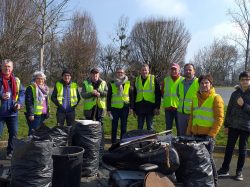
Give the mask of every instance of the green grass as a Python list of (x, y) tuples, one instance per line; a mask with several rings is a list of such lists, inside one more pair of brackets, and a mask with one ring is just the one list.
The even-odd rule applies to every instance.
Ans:
[[(28, 131), (28, 127), (24, 114), (25, 109), (22, 109), (19, 113), (19, 121), (18, 134), (18, 138), (23, 138), (27, 137)], [(164, 131), (165, 129), (165, 121), (164, 110), (161, 110), (160, 114), (159, 116), (155, 116), (154, 121), (154, 128), (157, 132)], [(51, 102), (51, 109), (50, 118), (46, 120), (45, 124), (50, 127), (52, 127), (56, 125), (56, 109), (55, 105)], [(105, 116), (104, 121), (104, 127), (105, 137), (106, 137), (110, 138), (111, 130), (111, 120), (109, 117)], [(135, 117), (132, 116), (134, 115), (129, 115), (128, 121), (127, 128), (128, 131), (137, 129), (137, 121)], [(216, 144), (219, 145), (226, 145), (226, 137), (224, 134), (223, 129), (222, 127), (219, 133), (216, 138)], [(83, 113), (82, 106), (83, 106), (82, 102), (81, 102), (76, 109), (77, 119), (81, 118), (83, 117)], [(2, 140), (7, 140), (8, 138), (8, 134), (6, 124), (5, 127), (3, 135), (1, 139)], [(176, 135), (176, 130), (175, 125), (173, 129), (173, 134)], [(144, 128), (147, 127), (145, 123)], [(118, 130), (119, 132), (119, 127)]]

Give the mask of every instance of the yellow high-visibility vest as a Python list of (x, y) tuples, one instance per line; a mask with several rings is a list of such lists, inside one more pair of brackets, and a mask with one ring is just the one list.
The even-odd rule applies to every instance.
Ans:
[(16, 96), (15, 101), (17, 101), (19, 96), (20, 85), (21, 83), (20, 84), (20, 79), (17, 77), (15, 77), (15, 79), (17, 87), (17, 92)]
[(184, 93), (184, 85), (183, 81), (180, 81), (179, 86), (179, 102), (178, 106), (177, 111), (182, 113), (189, 114), (191, 113), (192, 99), (199, 89), (198, 77), (197, 79), (196, 77), (195, 79), (189, 88), (185, 96)]
[(179, 99), (177, 95), (177, 89), (178, 85), (183, 79), (184, 78), (180, 76), (177, 80), (173, 81), (173, 79), (169, 76), (164, 78), (164, 86), (163, 103), (163, 107), (167, 108), (168, 107), (173, 107), (177, 108), (178, 107)]
[(125, 103), (129, 103), (129, 95), (130, 81), (126, 81), (124, 85), (123, 93), (119, 94), (119, 92), (117, 86), (113, 83), (111, 83), (112, 93), (111, 103), (111, 107), (116, 108), (123, 108), (124, 104)]
[(213, 127), (212, 126), (214, 122), (214, 116), (213, 107), (214, 99), (217, 94), (215, 94), (213, 95), (208, 97), (199, 108), (198, 104), (198, 100), (197, 96), (193, 98), (193, 118), (192, 125), (194, 126), (211, 127)]
[(151, 75), (149, 74), (144, 84), (145, 85), (142, 85), (142, 81), (141, 76), (138, 76), (136, 79), (135, 86), (137, 90), (136, 101), (137, 102), (139, 102), (143, 100), (143, 99), (152, 103), (155, 103), (155, 79), (154, 75)]
[[(106, 107), (106, 98), (104, 97), (93, 97), (89, 98), (83, 100), (84, 104), (83, 107), (84, 105), (84, 110), (90, 110), (97, 104), (98, 107), (102, 109), (105, 109)], [(87, 93), (91, 93), (94, 89), (91, 83), (89, 83), (86, 79), (83, 83), (83, 84), (85, 87)], [(102, 80), (102, 81), (98, 89), (98, 90), (103, 91), (104, 91), (106, 86), (106, 82)]]
[[(71, 82), (70, 87), (70, 97), (71, 107), (76, 105), (78, 101), (77, 95), (77, 91), (78, 87), (77, 83), (73, 82)], [(63, 83), (62, 83), (58, 81), (56, 84), (57, 94), (57, 99), (60, 105), (61, 104), (62, 106), (63, 100)]]
[[(42, 114), (43, 106), (43, 101), (38, 101), (36, 94), (36, 87), (34, 85), (30, 85), (31, 89), (32, 87), (32, 92), (34, 100), (34, 114), (36, 115), (40, 115)], [(49, 108), (49, 97), (47, 97), (48, 105), (47, 107)]]

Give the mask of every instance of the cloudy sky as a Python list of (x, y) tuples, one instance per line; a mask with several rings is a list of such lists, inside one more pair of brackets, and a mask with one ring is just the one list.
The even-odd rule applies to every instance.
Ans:
[(199, 49), (211, 43), (216, 38), (221, 38), (226, 35), (231, 35), (236, 29), (231, 22), (231, 18), (227, 13), (228, 9), (235, 10), (234, 0), (70, 0), (69, 9), (72, 10), (85, 11), (89, 13), (97, 27), (98, 37), (100, 41), (103, 45), (110, 43), (110, 37), (113, 33), (120, 17), (125, 15), (129, 20), (129, 31), (135, 23), (146, 18), (155, 17), (163, 17), (167, 18), (176, 17), (183, 21), (186, 27), (191, 34), (192, 39), (188, 47), (186, 61), (192, 58), (194, 54), (198, 52)]

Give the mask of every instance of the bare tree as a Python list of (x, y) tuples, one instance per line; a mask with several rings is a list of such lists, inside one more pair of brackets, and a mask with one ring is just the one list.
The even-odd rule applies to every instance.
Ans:
[(114, 73), (117, 66), (117, 63), (119, 60), (118, 56), (116, 52), (117, 52), (113, 45), (108, 45), (108, 46), (100, 48), (98, 54), (98, 63), (102, 71), (103, 75), (103, 76), (105, 79), (105, 80), (110, 78), (110, 73), (112, 74)]
[(96, 28), (94, 23), (91, 17), (85, 12), (83, 13), (75, 13), (66, 33), (64, 34), (62, 43), (60, 49), (62, 55), (62, 59), (61, 68), (65, 68), (66, 67), (71, 69), (74, 75), (79, 80), (86, 77), (92, 67), (96, 65), (96, 60), (97, 46), (98, 44), (97, 39)]
[(34, 7), (32, 5), (29, 0), (25, 0), (21, 1), (17, 0), (1, 0), (0, 3), (0, 59), (8, 58), (13, 60), (15, 63), (15, 74), (21, 77), (27, 77), (21, 81), (25, 83), (29, 81), (29, 76), (32, 69), (33, 63), (32, 65), (33, 55), (36, 50), (36, 45), (35, 41), (37, 36), (33, 32), (30, 28), (32, 27), (32, 23), (36, 20), (35, 11)]
[(244, 62), (245, 70), (249, 69), (249, 53), (250, 29), (250, 4), (249, 0), (235, 0), (236, 10), (233, 10), (229, 9), (228, 13), (231, 17), (233, 22), (240, 28), (241, 34), (242, 35), (237, 36), (233, 36), (231, 39), (235, 41), (242, 50), (242, 53), (244, 57)]
[(36, 6), (38, 20), (36, 21), (34, 29), (38, 33), (40, 38), (39, 42), (40, 46), (40, 58), (39, 69), (43, 71), (44, 69), (44, 55), (46, 43), (50, 42), (51, 40), (52, 39), (47, 36), (51, 36), (47, 33), (52, 29), (56, 29), (59, 21), (61, 21), (61, 18), (63, 14), (63, 9), (69, 0), (62, 0), (57, 3), (59, 1), (53, 0), (31, 0), (34, 4), (35, 8)]
[(153, 18), (136, 23), (131, 32), (130, 37), (131, 42), (129, 46), (131, 54), (130, 64), (132, 63), (134, 69), (134, 63), (137, 64), (147, 63), (151, 68), (152, 73), (156, 75), (159, 78), (163, 78), (167, 73), (167, 71), (170, 66), (170, 64), (174, 62), (183, 65), (187, 46), (191, 38), (189, 33), (186, 29), (181, 21), (175, 18), (171, 19), (158, 19)]
[(209, 46), (205, 47), (199, 51), (197, 55), (195, 55), (193, 60), (190, 62), (194, 63), (199, 71), (198, 74), (205, 74), (210, 73), (213, 77), (215, 81), (215, 84), (219, 85), (223, 85), (232, 83), (233, 75), (232, 77), (233, 73), (236, 69), (236, 64), (238, 60), (238, 52), (236, 47), (229, 44), (225, 40), (221, 39), (223, 40), (216, 40)]

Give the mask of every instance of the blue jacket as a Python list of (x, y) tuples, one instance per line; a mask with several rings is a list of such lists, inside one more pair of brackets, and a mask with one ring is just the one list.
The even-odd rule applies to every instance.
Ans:
[(9, 99), (5, 100), (2, 99), (3, 89), (3, 82), (1, 76), (0, 79), (0, 96), (1, 100), (0, 113), (0, 117), (4, 117), (17, 116), (19, 112), (14, 110), (14, 105), (17, 103), (23, 106), (25, 98), (25, 91), (24, 87), (20, 84), (19, 92), (18, 96), (18, 100), (16, 101), (12, 99), (12, 92), (10, 88), (11, 88), (11, 81), (7, 82), (9, 83), (9, 91), (11, 94)]

